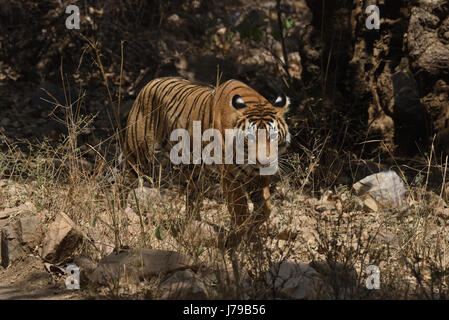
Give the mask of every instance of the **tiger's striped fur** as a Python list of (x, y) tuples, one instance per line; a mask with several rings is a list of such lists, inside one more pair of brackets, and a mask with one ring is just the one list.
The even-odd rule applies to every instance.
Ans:
[[(288, 127), (284, 118), (289, 102), (287, 97), (275, 106), (254, 90), (240, 81), (234, 80), (227, 81), (215, 88), (196, 85), (186, 80), (179, 78), (159, 78), (151, 81), (140, 92), (129, 114), (127, 124), (125, 153), (128, 164), (138, 173), (160, 159), (161, 152), (169, 152), (172, 145), (169, 138), (172, 131), (179, 128), (187, 129), (191, 137), (193, 136), (193, 121), (200, 121), (202, 130), (213, 128), (219, 130), (224, 138), (226, 129), (240, 128), (244, 133), (251, 125), (257, 128), (275, 127), (278, 131), (279, 155), (284, 151), (289, 141)], [(233, 222), (232, 232), (237, 243), (242, 237), (246, 233), (255, 231), (268, 217), (271, 211), (270, 188), (271, 176), (260, 176), (255, 165), (220, 164), (211, 166), (221, 174), (222, 187)], [(245, 193), (249, 193), (254, 206), (254, 212), (250, 215)]]

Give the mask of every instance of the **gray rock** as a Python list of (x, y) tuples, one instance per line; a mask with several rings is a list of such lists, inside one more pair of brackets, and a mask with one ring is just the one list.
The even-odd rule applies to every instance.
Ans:
[(10, 208), (11, 214), (14, 214), (6, 224), (0, 230), (1, 235), (0, 244), (0, 262), (2, 266), (6, 267), (14, 262), (23, 259), (27, 253), (31, 253), (40, 243), (42, 238), (42, 229), (41, 218), (33, 212), (28, 210), (30, 206), (22, 205), (16, 208)]
[(117, 281), (123, 277), (131, 281), (136, 283), (143, 279), (148, 279), (154, 276), (187, 269), (196, 269), (197, 266), (190, 257), (172, 251), (145, 249), (139, 249), (126, 252), (122, 252), (118, 254), (113, 253), (103, 258), (96, 269), (89, 278), (91, 282), (102, 284), (106, 284)]
[(50, 226), (45, 236), (40, 254), (43, 259), (53, 263), (58, 263), (70, 258), (81, 245), (84, 237), (82, 233), (78, 229), (72, 220), (65, 214), (61, 212), (58, 215), (55, 220)]
[(6, 268), (7, 267), (14, 262), (22, 259), (26, 256), (26, 252), (21, 244), (20, 238), (20, 234), (18, 229), (17, 222), (14, 222), (9, 224), (1, 229), (1, 234), (0, 249), (1, 253), (0, 258), (1, 265)]
[[(376, 207), (389, 208), (389, 207), (398, 208), (404, 205), (405, 199), (405, 195), (407, 190), (401, 178), (393, 171), (389, 170), (368, 176), (359, 181), (353, 185), (353, 189), (356, 195), (364, 199), (366, 205), (375, 211)], [(376, 201), (374, 204), (372, 200)]]
[(266, 276), (266, 279), (269, 285), (273, 285), (275, 290), (282, 298), (295, 299), (312, 299), (317, 298), (317, 294), (321, 291), (323, 284), (317, 271), (308, 264), (293, 260), (286, 260), (288, 261), (279, 262), (273, 265), (268, 272)]
[(20, 217), (18, 221), (18, 225), (19, 231), (21, 238), (21, 243), (28, 246), (31, 249), (39, 245), (43, 237), (43, 233), (41, 219), (38, 215), (27, 215), (26, 216)]

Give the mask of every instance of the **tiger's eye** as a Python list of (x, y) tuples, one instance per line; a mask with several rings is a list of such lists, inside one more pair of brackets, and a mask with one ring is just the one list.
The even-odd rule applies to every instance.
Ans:
[(273, 106), (278, 107), (284, 107), (286, 105), (287, 99), (285, 95), (281, 95), (279, 96), (278, 96), (273, 104)]
[(247, 107), (247, 106), (241, 97), (241, 96), (238, 95), (234, 95), (232, 99), (232, 106), (237, 109), (241, 109)]

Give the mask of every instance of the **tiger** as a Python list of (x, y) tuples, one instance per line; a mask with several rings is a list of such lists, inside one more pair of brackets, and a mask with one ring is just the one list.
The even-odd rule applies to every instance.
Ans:
[[(225, 138), (227, 129), (237, 129), (243, 133), (243, 139), (246, 147), (255, 129), (268, 129), (266, 136), (265, 147), (272, 139), (277, 141), (277, 154), (266, 151), (271, 165), (273, 159), (269, 157), (283, 154), (290, 143), (290, 134), (286, 120), (286, 116), (291, 100), (282, 93), (275, 101), (270, 102), (255, 90), (240, 81), (232, 79), (215, 86), (203, 86), (179, 77), (165, 77), (152, 80), (141, 89), (129, 113), (126, 126), (125, 145), (125, 153), (126, 161), (135, 173), (139, 174), (162, 156), (166, 157), (174, 143), (169, 139), (172, 131), (179, 128), (186, 130), (193, 137), (193, 123), (198, 122), (202, 130), (215, 129)], [(237, 246), (244, 237), (257, 233), (261, 225), (267, 221), (272, 209), (270, 198), (270, 187), (273, 175), (260, 175), (260, 169), (268, 165), (257, 162), (250, 164), (225, 163), (206, 165), (205, 167), (219, 173), (223, 195), (231, 218), (230, 236), (228, 245)], [(193, 212), (194, 199), (187, 199), (188, 212)], [(249, 209), (247, 194), (253, 205), (252, 214)], [(245, 147), (245, 157), (249, 154)], [(255, 149), (260, 148), (258, 142)], [(226, 142), (221, 140), (223, 147)]]

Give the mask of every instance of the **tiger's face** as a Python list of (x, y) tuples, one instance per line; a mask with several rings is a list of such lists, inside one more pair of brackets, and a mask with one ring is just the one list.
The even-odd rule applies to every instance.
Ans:
[[(243, 83), (235, 80), (230, 80), (220, 86), (217, 92), (218, 99), (216, 103), (218, 114), (215, 125), (223, 131), (227, 129), (237, 129), (243, 139), (245, 159), (252, 159), (256, 161), (251, 164), (257, 168), (270, 166), (277, 158), (280, 154), (284, 153), (290, 142), (290, 135), (285, 118), (290, 103), (289, 99), (285, 95), (281, 95), (271, 102), (254, 90)], [(263, 162), (261, 158), (265, 158)]]

